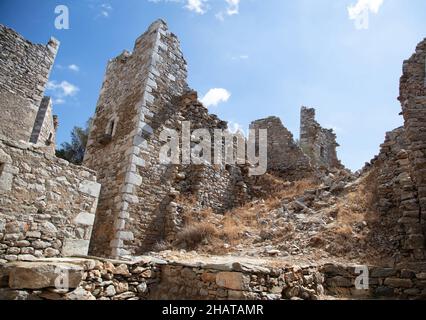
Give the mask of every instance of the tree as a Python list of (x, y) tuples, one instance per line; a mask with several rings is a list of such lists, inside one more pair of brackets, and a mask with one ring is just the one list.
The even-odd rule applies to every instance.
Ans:
[(81, 165), (83, 162), (85, 152), (89, 134), (90, 129), (90, 125), (91, 119), (86, 124), (85, 128), (80, 127), (76, 126), (73, 129), (71, 133), (71, 143), (65, 142), (61, 144), (61, 149), (56, 151), (56, 156), (77, 165)]

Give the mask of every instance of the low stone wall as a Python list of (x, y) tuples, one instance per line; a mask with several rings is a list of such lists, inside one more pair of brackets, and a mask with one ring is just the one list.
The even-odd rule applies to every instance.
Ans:
[[(236, 262), (209, 264), (204, 262), (190, 263), (167, 261), (152, 257), (136, 257), (131, 261), (124, 261), (95, 258), (63, 258), (41, 259), (30, 262), (21, 261), (0, 265), (0, 300), (30, 300), (34, 299), (53, 300), (232, 300), (277, 300), (370, 299), (426, 299), (426, 266), (417, 264), (402, 266), (396, 268), (368, 267), (368, 290), (355, 288), (356, 279), (360, 276), (355, 271), (356, 266), (329, 264), (318, 266), (308, 266), (268, 267)], [(68, 275), (65, 282), (63, 275)]]
[[(0, 300), (143, 300), (147, 299), (150, 289), (159, 282), (158, 266), (162, 261), (151, 259), (140, 259), (132, 262), (96, 259), (75, 259), (46, 259), (35, 262), (20, 262), (10, 263), (0, 268)], [(63, 280), (66, 274), (68, 280)]]
[(85, 168), (72, 165), (67, 162), (52, 155), (40, 152), (37, 147), (31, 144), (0, 140), (0, 262), (34, 259), (38, 257), (44, 257), (67, 256), (77, 254), (87, 254), (100, 188), (94, 172)]
[(373, 267), (368, 267), (368, 289), (364, 290), (362, 289), (358, 290), (355, 286), (356, 278), (360, 276), (361, 272), (356, 273), (355, 266), (349, 266), (330, 264), (320, 268), (320, 272), (324, 275), (326, 293), (338, 298), (365, 299), (426, 299), (426, 265), (417, 265), (410, 268), (409, 266), (397, 268)]
[(198, 266), (197, 265), (169, 264), (161, 267), (161, 284), (155, 288), (150, 296), (151, 299), (191, 300), (274, 300), (298, 298), (312, 300), (317, 300), (324, 293), (322, 275), (313, 268), (301, 268), (297, 267), (280, 269), (274, 269), (237, 263)]

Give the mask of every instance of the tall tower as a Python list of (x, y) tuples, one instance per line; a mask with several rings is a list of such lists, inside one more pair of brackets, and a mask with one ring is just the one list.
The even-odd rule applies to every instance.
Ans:
[(53, 38), (45, 45), (31, 43), (15, 31), (0, 24), (0, 46), (1, 50), (0, 63), (0, 135), (9, 139), (48, 145), (47, 151), (54, 153), (55, 149), (54, 142), (55, 130), (53, 122), (51, 102), (49, 98), (43, 96), (54, 61), (59, 48), (59, 41)]
[(115, 257), (139, 254), (151, 249), (163, 231), (162, 216), (164, 201), (170, 191), (170, 186), (164, 179), (167, 174), (167, 167), (159, 165), (159, 134), (165, 121), (164, 114), (173, 112), (175, 98), (182, 95), (187, 87), (186, 79), (187, 75), (186, 64), (177, 37), (169, 31), (165, 21), (159, 20), (152, 24), (144, 34), (137, 39), (132, 53), (125, 51), (119, 56), (109, 62), (91, 128), (84, 164), (98, 173), (98, 180), (102, 186), (90, 250), (92, 254)]

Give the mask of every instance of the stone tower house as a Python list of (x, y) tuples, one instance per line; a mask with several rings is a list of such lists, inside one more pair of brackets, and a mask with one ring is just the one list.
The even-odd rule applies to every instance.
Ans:
[(34, 44), (24, 38), (13, 30), (0, 24), (0, 98), (0, 123), (0, 136), (10, 139), (40, 144), (46, 147), (46, 152), (55, 153), (55, 124), (52, 113), (52, 104), (49, 97), (44, 97), (44, 92), (59, 46), (59, 42), (53, 38), (45, 45)]
[(338, 158), (336, 149), (339, 145), (336, 141), (336, 135), (332, 129), (323, 129), (315, 119), (315, 109), (311, 108), (303, 107), (301, 108), (300, 141), (300, 147), (310, 158), (313, 164), (329, 168), (341, 168), (342, 166)]
[(172, 190), (165, 178), (169, 175), (168, 167), (158, 165), (160, 143), (158, 137), (161, 126), (167, 121), (166, 114), (173, 111), (173, 99), (183, 94), (187, 87), (186, 79), (187, 75), (186, 65), (177, 37), (169, 31), (165, 22), (160, 19), (152, 24), (144, 34), (137, 39), (132, 53), (126, 51), (108, 63), (106, 74), (98, 102), (90, 133), (84, 164), (97, 171), (99, 181), (102, 187), (91, 244), (91, 254), (116, 257), (142, 253), (152, 247), (164, 227), (161, 217), (165, 205), (164, 200)]

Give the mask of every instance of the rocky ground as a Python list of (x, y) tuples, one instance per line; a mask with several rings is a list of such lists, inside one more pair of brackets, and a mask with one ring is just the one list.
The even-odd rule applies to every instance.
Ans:
[(173, 248), (161, 247), (162, 256), (188, 259), (191, 255), (219, 255), (259, 259), (264, 258), (279, 264), (312, 263), (320, 261), (329, 262), (371, 263), (382, 265), (392, 264), (392, 238), (374, 210), (374, 194), (369, 188), (369, 174), (355, 175), (345, 170), (335, 170), (325, 175), (319, 180), (304, 180), (293, 182), (287, 182), (271, 175), (264, 181), (257, 199), (240, 208), (235, 209), (223, 215), (207, 210), (201, 212), (187, 208), (186, 213), (186, 227), (181, 231), (180, 240)]

